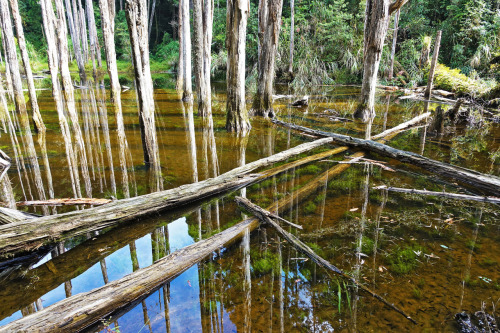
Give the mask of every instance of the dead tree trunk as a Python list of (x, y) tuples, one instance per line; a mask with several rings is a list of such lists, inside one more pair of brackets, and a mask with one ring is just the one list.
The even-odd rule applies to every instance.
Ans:
[(294, 32), (295, 34), (294, 27), (294, 4), (295, 0), (290, 0), (290, 4), (291, 16), (290, 21), (291, 19), (290, 34), (290, 49), (288, 73), (289, 73), (291, 77), (293, 74), (293, 69), (294, 39)]
[[(79, 71), (81, 81), (84, 82), (86, 81), (86, 76), (84, 62), (83, 57), (80, 46), (80, 35), (78, 27), (77, 17), (78, 13), (76, 10), (76, 4), (75, 0), (73, 0), (74, 6), (71, 5), (70, 0), (65, 0), (66, 11), (67, 15), (68, 25), (71, 37), (75, 57)], [(59, 19), (63, 19), (60, 16)]]
[(458, 200), (474, 201), (483, 202), (489, 203), (500, 204), (500, 198), (495, 197), (468, 195), (456, 193), (439, 192), (433, 191), (421, 190), (401, 188), (392, 187), (388, 187), (384, 185), (382, 186), (374, 187), (373, 189), (390, 191), (411, 194), (423, 195), (441, 197)]
[(428, 66), (429, 62), (430, 49), (431, 43), (431, 37), (429, 36), (424, 36), (422, 41), (422, 45), (421, 54), (419, 60), (419, 68), (422, 69)]
[(0, 15), (2, 32), (2, 36), (5, 48), (6, 56), (5, 62), (9, 64), (9, 69), (12, 79), (15, 109), (20, 118), (20, 123), (23, 134), (25, 138), (25, 146), (26, 156), (33, 169), (36, 186), (39, 198), (43, 200), (46, 198), (36, 151), (34, 145), (33, 138), (31, 132), (29, 118), (26, 108), (22, 83), (14, 38), (9, 10), (8, 0), (0, 0)]
[(226, 110), (227, 108), (226, 128), (228, 131), (241, 132), (245, 132), (249, 131), (251, 127), (246, 106), (245, 93), (245, 55), (246, 35), (248, 15), (250, 10), (250, 4), (249, 0), (227, 0), (226, 31), (226, 45), (228, 50), (226, 79), (227, 83), (227, 101)]
[(399, 8), (395, 15), (394, 21), (393, 38), (391, 51), (390, 62), (389, 74), (388, 76), (389, 80), (393, 79), (394, 72), (394, 68), (395, 54), (397, 42), (398, 32), (398, 27), (400, 12)]
[(102, 68), (100, 51), (97, 34), (97, 29), (96, 25), (93, 5), (92, 0), (85, 0), (87, 19), (89, 32), (90, 52), (93, 69), (93, 74), (95, 78), (97, 74), (96, 62), (97, 60), (97, 65)]
[(192, 87), (191, 56), (191, 42), (190, 25), (189, 4), (189, 0), (180, 0), (179, 3), (179, 64), (177, 82), (176, 86), (177, 90), (182, 91), (182, 101), (188, 101), (192, 99)]
[(326, 137), (330, 137), (340, 144), (363, 149), (391, 158), (407, 163), (413, 164), (436, 174), (454, 179), (478, 189), (486, 193), (498, 196), (500, 193), (500, 178), (492, 175), (483, 174), (472, 170), (433, 160), (415, 153), (404, 151), (390, 147), (386, 145), (369, 140), (360, 139), (344, 135), (314, 130), (304, 127), (283, 122), (273, 119), (273, 123), (309, 134)]
[(442, 32), (441, 30), (437, 32), (434, 48), (434, 51), (432, 60), (431, 65), (428, 76), (428, 80), (427, 87), (425, 91), (424, 96), (425, 100), (430, 98), (432, 89), (435, 70), (438, 60), (439, 51)]
[(278, 45), (281, 22), (281, 17), (283, 0), (260, 0), (258, 10), (259, 28), (258, 35), (259, 39), (258, 54), (258, 69), (257, 92), (253, 102), (252, 110), (254, 114), (260, 116), (274, 118), (273, 104), (273, 87), (275, 71), (275, 61)]
[(125, 6), (130, 38), (138, 99), (139, 99), (139, 115), (141, 127), (141, 136), (143, 147), (145, 165), (153, 166), (155, 172), (160, 172), (160, 168), (159, 153), (157, 141), (154, 111), (153, 85), (150, 71), (148, 38), (147, 29), (147, 5), (145, 0), (127, 0)]
[(194, 49), (194, 57), (195, 78), (198, 103), (198, 114), (201, 116), (207, 116), (211, 115), (211, 84), (210, 80), (211, 60), (212, 27), (213, 25), (213, 0), (193, 0), (193, 11)]
[(391, 14), (403, 6), (407, 0), (397, 0), (391, 4), (389, 0), (367, 0), (364, 27), (364, 49), (363, 72), (363, 76), (360, 100), (358, 105), (354, 113), (354, 118), (359, 118), (365, 121), (375, 115), (374, 107), (375, 103), (375, 96), (378, 71), (384, 42), (387, 32)]
[(148, 34), (148, 42), (150, 39), (152, 27), (152, 24), (155, 12), (156, 2), (156, 0), (153, 0), (152, 7), (150, 13), (149, 19)]
[(28, 89), (29, 93), (32, 112), (32, 116), (35, 124), (35, 131), (40, 131), (45, 132), (46, 129), (39, 109), (37, 99), (31, 67), (27, 50), (26, 43), (23, 30), (21, 17), (19, 11), (17, 0), (10, 0), (10, 3), (18, 40), (18, 44), (20, 51), (25, 71), (28, 84)]

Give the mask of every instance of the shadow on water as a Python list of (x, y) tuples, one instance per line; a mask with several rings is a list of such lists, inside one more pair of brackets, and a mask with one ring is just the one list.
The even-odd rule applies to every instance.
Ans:
[[(244, 196), (263, 207), (281, 207), (283, 198), (292, 198), (281, 216), (303, 226), (303, 231), (286, 227), (317, 253), (407, 312), (420, 323), (416, 327), (352, 285), (318, 267), (283, 240), (271, 229), (264, 226), (235, 243), (219, 250), (154, 291), (97, 323), (91, 330), (130, 332), (146, 331), (159, 332), (306, 331), (325, 332), (337, 330), (356, 331), (453, 330), (453, 315), (462, 310), (473, 312), (484, 307), (490, 311), (500, 298), (500, 279), (498, 260), (500, 244), (497, 206), (376, 190), (371, 187), (381, 185), (455, 192), (464, 191), (450, 180), (438, 178), (413, 166), (367, 154), (367, 158), (383, 161), (392, 171), (373, 165), (353, 164), (339, 175), (328, 170), (354, 152), (348, 152), (294, 168), (246, 188), (154, 217), (145, 218), (96, 233), (79, 236), (61, 243), (39, 260), (18, 261), (19, 265), (2, 269), (0, 276), (0, 324), (4, 325), (73, 295), (92, 290), (149, 265), (180, 248), (206, 238), (246, 218), (233, 202), (234, 195)], [(54, 100), (50, 91), (41, 91), (39, 103), (47, 128), (45, 140), (47, 159), (43, 155), (43, 145), (39, 147), (40, 173), (32, 162), (33, 158), (26, 132), (2, 95), (2, 122), (7, 134), (0, 137), (1, 147), (14, 161), (7, 174), (12, 184), (11, 201), (43, 199), (42, 190), (54, 198), (85, 196), (127, 198), (211, 178), (257, 159), (269, 156), (309, 140), (286, 129), (276, 127), (261, 119), (253, 119), (251, 132), (244, 137), (225, 132), (225, 94), (216, 88), (213, 95), (213, 117), (199, 118), (192, 103), (181, 103), (173, 90), (155, 89), (156, 140), (159, 150), (157, 167), (145, 168), (135, 90), (123, 91), (120, 105), (111, 103), (101, 82), (75, 91), (77, 114), (70, 114), (63, 98)], [(281, 119), (301, 125), (366, 138), (414, 117), (427, 108), (432, 111), (437, 105), (398, 100), (394, 95), (380, 96), (375, 119), (367, 123), (349, 121), (360, 88), (354, 87), (319, 87), (306, 93), (311, 96), (308, 108), (289, 107), (293, 98), (276, 99), (275, 109)], [(388, 144), (442, 161), (497, 175), (500, 171), (500, 132), (498, 124), (489, 123), (479, 128), (450, 124), (437, 136), (426, 127), (416, 128), (398, 135)], [(87, 207), (25, 208), (29, 212), (41, 214), (61, 213)], [(278, 87), (279, 93), (290, 94), (288, 88)], [(322, 152), (332, 147), (321, 147), (311, 153)]]

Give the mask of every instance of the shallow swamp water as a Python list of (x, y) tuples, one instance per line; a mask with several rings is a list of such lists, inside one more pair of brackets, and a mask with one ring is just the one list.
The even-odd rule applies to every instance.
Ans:
[[(389, 192), (372, 188), (379, 185), (464, 193), (474, 193), (449, 179), (440, 178), (413, 166), (367, 153), (367, 157), (386, 162), (387, 170), (375, 165), (353, 164), (340, 175), (324, 179), (324, 184), (304, 200), (297, 199), (283, 217), (302, 226), (303, 230), (286, 227), (320, 255), (412, 316), (419, 324), (413, 324), (375, 299), (339, 277), (316, 265), (280, 238), (273, 229), (263, 226), (243, 239), (228, 245), (137, 302), (98, 322), (91, 331), (152, 332), (318, 332), (455, 331), (453, 317), (457, 312), (494, 311), (500, 299), (500, 211), (497, 205)], [(217, 85), (213, 96), (213, 124), (196, 115), (196, 106), (181, 102), (175, 90), (161, 88), (155, 89), (156, 121), (162, 172), (160, 189), (152, 183), (149, 169), (144, 168), (135, 90), (122, 92), (122, 100), (127, 146), (119, 146), (115, 118), (108, 91), (90, 83), (88, 89), (75, 89), (80, 124), (85, 142), (90, 179), (80, 179), (82, 195), (97, 198), (123, 198), (171, 188), (216, 176), (234, 168), (311, 140), (257, 118), (252, 118), (252, 130), (244, 137), (225, 132), (225, 97), (223, 84)], [(89, 291), (122, 277), (198, 240), (206, 238), (248, 217), (234, 202), (235, 195), (245, 196), (262, 207), (270, 207), (279, 199), (293, 195), (303, 186), (356, 151), (349, 151), (288, 171), (257, 184), (185, 207), (68, 240), (37, 260), (23, 261), (0, 268), (0, 325), (4, 325), (73, 295)], [(275, 108), (280, 119), (305, 126), (360, 137), (376, 134), (414, 117), (424, 110), (423, 102), (397, 100), (395, 93), (379, 92), (374, 123), (337, 122), (325, 116), (331, 108), (341, 117), (350, 117), (359, 91), (358, 87), (327, 86), (311, 89), (309, 108), (291, 108), (291, 98), (276, 99)], [(391, 146), (486, 173), (500, 175), (500, 128), (499, 123), (487, 122), (473, 126), (448, 126), (444, 134), (437, 136), (420, 127), (401, 133), (389, 142)], [(41, 90), (38, 96), (43, 118), (47, 127), (46, 143), (49, 165), (45, 163), (33, 132), (45, 192), (49, 197), (50, 187), (45, 175), (48, 167), (51, 172), (54, 198), (74, 197), (75, 186), (72, 182), (55, 104), (49, 90)], [(11, 140), (18, 139), (20, 150), (25, 141), (20, 131), (1, 131), (0, 148), (14, 160), (8, 174), (17, 201), (39, 200), (33, 166), (22, 159)], [(31, 213), (45, 215), (86, 208), (80, 207), (22, 208)], [(287, 87), (277, 87), (279, 94), (291, 94)], [(318, 148), (307, 155), (326, 150), (331, 147)], [(432, 111), (438, 104), (430, 104)]]

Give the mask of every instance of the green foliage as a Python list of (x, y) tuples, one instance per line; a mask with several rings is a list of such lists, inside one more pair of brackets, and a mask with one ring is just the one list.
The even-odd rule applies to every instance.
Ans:
[(437, 88), (455, 92), (461, 95), (479, 96), (485, 93), (490, 88), (487, 83), (481, 80), (475, 80), (465, 75), (458, 69), (452, 69), (442, 64), (438, 64), (436, 68), (435, 74), (434, 83), (435, 88)]
[(156, 46), (155, 59), (171, 67), (175, 67), (177, 65), (179, 56), (179, 41), (173, 40), (169, 33), (164, 33), (162, 42)]

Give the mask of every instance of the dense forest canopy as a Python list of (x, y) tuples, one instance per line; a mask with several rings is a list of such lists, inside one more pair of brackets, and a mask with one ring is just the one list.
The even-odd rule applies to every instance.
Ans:
[[(396, 71), (405, 70), (409, 76), (409, 83), (416, 84), (423, 80), (417, 68), (420, 52), (426, 36), (434, 36), (437, 30), (443, 30), (442, 45), (439, 59), (441, 63), (472, 77), (478, 76), (492, 78), (499, 77), (495, 64), (500, 53), (499, 31), (500, 27), (499, 2), (491, 0), (431, 0), (411, 0), (401, 10), (396, 57)], [(295, 4), (295, 49), (294, 66), (296, 83), (303, 84), (312, 83), (353, 83), (361, 81), (363, 49), (363, 29), (365, 1), (347, 0), (298, 0)], [(174, 68), (178, 60), (178, 34), (177, 29), (178, 1), (164, 0), (156, 3), (150, 40), (150, 50), (155, 61), (165, 63), (167, 69)], [(35, 0), (19, 0), (20, 11), (24, 21), (25, 32), (32, 55), (36, 54), (38, 58), (45, 58), (46, 41), (43, 37), (40, 7)], [(212, 52), (213, 58), (213, 72), (218, 75), (224, 75), (226, 51), (225, 44), (226, 0), (215, 0)], [(283, 16), (276, 70), (279, 80), (290, 80), (285, 74), (289, 59), (288, 48), (290, 37), (290, 0), (285, 0), (283, 7)], [(257, 51), (258, 1), (252, 0), (247, 31), (247, 67), (249, 72), (256, 73)], [(117, 10), (115, 36), (118, 60), (130, 61), (130, 46), (125, 15), (122, 4), (117, 0), (116, 5)], [(384, 53), (380, 64), (381, 74), (388, 70), (390, 47), (384, 47)], [(99, 37), (102, 43), (98, 5), (94, 2)], [(392, 38), (391, 28), (386, 41), (387, 46)]]

